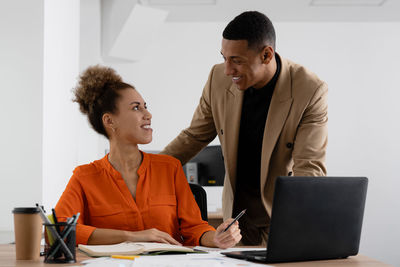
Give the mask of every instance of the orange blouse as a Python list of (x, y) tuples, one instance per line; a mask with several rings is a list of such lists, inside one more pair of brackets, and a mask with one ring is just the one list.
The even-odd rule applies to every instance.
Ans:
[(108, 155), (101, 159), (76, 168), (66, 188), (56, 206), (56, 213), (60, 221), (63, 221), (80, 211), (76, 232), (76, 244), (86, 244), (93, 231), (97, 228), (103, 228), (133, 231), (139, 231), (154, 228), (169, 234), (175, 239), (185, 245), (193, 246), (198, 245), (203, 233), (215, 229), (206, 222), (201, 219), (201, 214), (187, 181), (180, 163), (177, 159), (166, 155), (150, 154), (142, 152), (143, 160), (138, 170), (139, 175), (136, 192), (136, 201), (132, 196), (120, 173), (114, 169), (108, 160)]

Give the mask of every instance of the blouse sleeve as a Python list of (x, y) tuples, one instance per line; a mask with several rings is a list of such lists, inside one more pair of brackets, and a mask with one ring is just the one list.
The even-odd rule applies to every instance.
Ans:
[(184, 245), (191, 246), (195, 246), (200, 245), (200, 239), (203, 234), (208, 231), (215, 231), (215, 229), (211, 226), (207, 222), (202, 220), (200, 210), (195, 200), (188, 183), (182, 168), (180, 164), (178, 164), (175, 180), (176, 193), (178, 206), (177, 209), (181, 232), (184, 239)]
[(81, 184), (79, 181), (79, 173), (75, 170), (73, 175), (70, 180), (67, 186), (57, 204), (55, 210), (59, 221), (66, 221), (68, 217), (71, 217), (79, 211), (80, 215), (77, 222), (76, 231), (76, 244), (87, 244), (89, 238), (93, 232), (97, 228), (92, 226), (86, 225), (84, 224), (86, 215), (87, 216), (85, 208), (85, 197), (83, 189)]

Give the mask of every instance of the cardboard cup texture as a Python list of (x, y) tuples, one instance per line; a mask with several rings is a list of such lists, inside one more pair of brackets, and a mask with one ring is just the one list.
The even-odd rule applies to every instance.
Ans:
[(42, 233), (42, 221), (39, 214), (39, 210), (35, 207), (31, 207), (27, 208), (14, 208), (13, 212), (14, 216), (14, 228), (16, 248), (16, 260), (38, 260), (40, 257), (40, 244)]

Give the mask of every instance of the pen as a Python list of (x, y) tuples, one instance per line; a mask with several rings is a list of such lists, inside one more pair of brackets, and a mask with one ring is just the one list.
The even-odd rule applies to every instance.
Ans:
[(56, 209), (52, 208), (52, 213), (54, 221), (54, 223), (56, 227), (57, 232), (60, 234), (61, 234), (60, 228), (58, 224), (58, 221), (55, 210)]
[(140, 257), (141, 256), (136, 256), (120, 255), (111, 255), (111, 258), (120, 259), (124, 259), (133, 260)]
[(243, 216), (247, 209), (245, 209), (241, 211), (229, 225), (227, 226), (223, 232), (225, 232), (237, 221)]

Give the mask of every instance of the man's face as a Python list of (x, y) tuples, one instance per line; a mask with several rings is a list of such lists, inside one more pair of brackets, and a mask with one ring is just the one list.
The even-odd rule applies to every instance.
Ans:
[(225, 75), (232, 77), (232, 82), (241, 90), (245, 90), (250, 87), (259, 88), (263, 87), (268, 81), (265, 72), (262, 51), (258, 52), (248, 48), (248, 44), (247, 40), (231, 40), (223, 39), (221, 53), (224, 59)]

